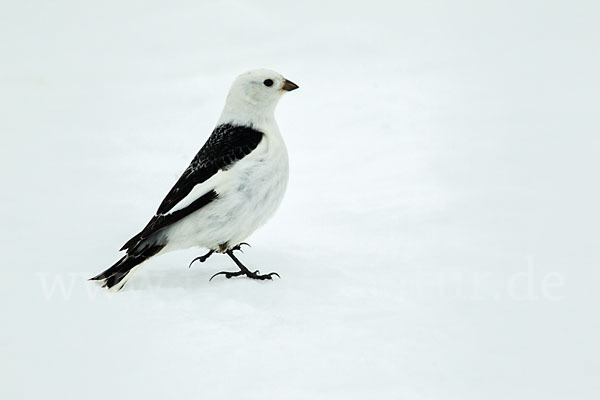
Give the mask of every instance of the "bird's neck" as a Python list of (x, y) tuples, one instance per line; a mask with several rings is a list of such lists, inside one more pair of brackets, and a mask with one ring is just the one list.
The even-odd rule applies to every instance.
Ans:
[(247, 99), (236, 99), (228, 98), (220, 118), (218, 124), (227, 124), (248, 126), (261, 127), (268, 126), (275, 123), (274, 114), (276, 103), (265, 106), (264, 104), (258, 105)]

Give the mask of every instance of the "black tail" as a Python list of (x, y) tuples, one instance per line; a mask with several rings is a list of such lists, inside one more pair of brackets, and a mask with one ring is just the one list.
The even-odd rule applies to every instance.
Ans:
[(98, 275), (89, 279), (92, 280), (104, 280), (102, 287), (111, 288), (117, 285), (129, 274), (132, 269), (156, 254), (166, 245), (164, 244), (153, 244), (155, 245), (145, 247), (139, 251), (137, 248), (132, 249), (123, 257), (112, 266)]

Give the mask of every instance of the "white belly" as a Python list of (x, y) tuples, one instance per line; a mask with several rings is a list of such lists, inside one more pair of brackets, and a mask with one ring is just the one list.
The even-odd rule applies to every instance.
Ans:
[(234, 168), (220, 173), (225, 175), (215, 187), (218, 197), (206, 206), (177, 222), (166, 231), (169, 242), (164, 251), (198, 246), (214, 249), (225, 243), (233, 246), (243, 241), (272, 216), (281, 203), (287, 186), (289, 171), (287, 151), (281, 137), (273, 138), (264, 137), (258, 147), (249, 155), (235, 164)]

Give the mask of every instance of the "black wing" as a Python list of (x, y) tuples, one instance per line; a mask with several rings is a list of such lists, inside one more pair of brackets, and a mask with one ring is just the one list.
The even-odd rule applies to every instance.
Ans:
[(254, 129), (250, 126), (224, 124), (216, 127), (207, 141), (194, 158), (188, 167), (166, 196), (160, 205), (156, 214), (142, 231), (128, 241), (120, 250), (130, 249), (147, 237), (208, 204), (219, 195), (214, 191), (210, 191), (187, 206), (171, 213), (168, 212), (189, 194), (195, 186), (204, 182), (221, 170), (226, 170), (230, 168), (237, 162), (252, 152), (259, 144), (263, 136), (262, 132)]

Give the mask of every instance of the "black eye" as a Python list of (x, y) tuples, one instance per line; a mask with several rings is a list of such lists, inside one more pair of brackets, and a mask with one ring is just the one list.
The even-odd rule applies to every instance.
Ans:
[(263, 82), (265, 86), (269, 87), (273, 85), (273, 80), (269, 79), (267, 79)]

